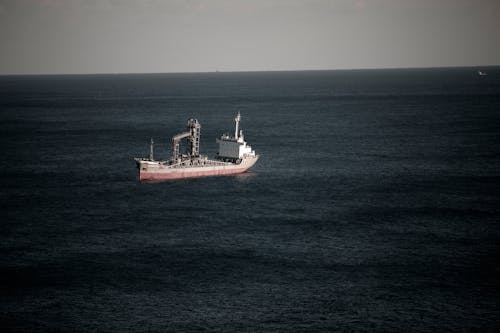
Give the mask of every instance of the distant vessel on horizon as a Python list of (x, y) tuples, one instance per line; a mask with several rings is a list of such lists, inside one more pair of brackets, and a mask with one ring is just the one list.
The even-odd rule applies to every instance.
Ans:
[(478, 70), (478, 75), (481, 76), (487, 76), (488, 74), (488, 73)]
[[(243, 132), (239, 127), (241, 119), (239, 111), (235, 119), (236, 124), (234, 137), (225, 134), (215, 141), (219, 144), (219, 150), (214, 161), (204, 156), (199, 154), (201, 126), (197, 119), (192, 118), (187, 121), (187, 131), (172, 137), (172, 157), (166, 161), (158, 161), (154, 160), (153, 151), (153, 139), (151, 139), (150, 152), (149, 158), (135, 158), (136, 163), (139, 170), (139, 180), (160, 180), (190, 178), (207, 176), (226, 175), (242, 173), (246, 171), (256, 163), (259, 157), (244, 139)], [(187, 140), (187, 145), (185, 154), (180, 152), (180, 142), (183, 138)]]

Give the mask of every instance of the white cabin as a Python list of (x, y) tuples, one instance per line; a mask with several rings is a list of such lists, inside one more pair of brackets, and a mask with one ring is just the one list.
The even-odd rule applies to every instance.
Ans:
[(219, 144), (219, 148), (218, 157), (221, 159), (228, 159), (233, 160), (242, 159), (249, 156), (255, 157), (255, 151), (252, 150), (251, 146), (247, 145), (246, 141), (244, 141), (243, 131), (239, 129), (239, 123), (241, 118), (239, 111), (235, 119), (236, 125), (235, 132), (235, 136), (231, 137), (226, 134), (221, 136), (221, 138), (215, 141)]

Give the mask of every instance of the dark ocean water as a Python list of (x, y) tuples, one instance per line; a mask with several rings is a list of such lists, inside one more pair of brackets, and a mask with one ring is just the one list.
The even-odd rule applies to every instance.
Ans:
[[(0, 77), (1, 199), (0, 269), (1, 283), (0, 317), (1, 331), (85, 331), (108, 332), (141, 331), (313, 332), (318, 331), (500, 331), (500, 301), (500, 68), (488, 68), (489, 76), (480, 77), (473, 68), (443, 69), (234, 73)], [(157, 158), (169, 156), (171, 136), (182, 131), (188, 118), (195, 117), (202, 123), (202, 152), (212, 156), (216, 151), (215, 137), (233, 130), (235, 113), (240, 110), (246, 139), (262, 157), (251, 172), (242, 175), (139, 184), (133, 157), (148, 156), (150, 136), (155, 139)]]

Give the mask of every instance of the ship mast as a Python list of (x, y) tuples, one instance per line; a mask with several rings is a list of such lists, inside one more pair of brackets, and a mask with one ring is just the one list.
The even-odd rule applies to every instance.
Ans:
[(235, 119), (236, 126), (235, 127), (235, 139), (237, 140), (239, 137), (239, 125), (241, 118), (240, 112), (239, 111)]
[(154, 144), (153, 138), (151, 138), (150, 147), (150, 151), (149, 160), (152, 161), (154, 160), (153, 154), (153, 150)]

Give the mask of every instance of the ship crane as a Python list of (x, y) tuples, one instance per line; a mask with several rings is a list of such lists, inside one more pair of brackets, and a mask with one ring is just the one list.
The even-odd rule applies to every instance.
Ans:
[(180, 134), (175, 135), (172, 139), (173, 158), (175, 161), (179, 157), (180, 145), (180, 140), (182, 140), (182, 139), (190, 136), (192, 134), (189, 132), (185, 132)]
[(187, 127), (187, 131), (176, 135), (172, 139), (172, 150), (173, 160), (177, 160), (180, 155), (180, 141), (185, 138), (188, 138), (188, 154), (191, 158), (199, 156), (199, 150), (201, 130), (201, 126), (197, 119), (192, 118), (188, 120)]

